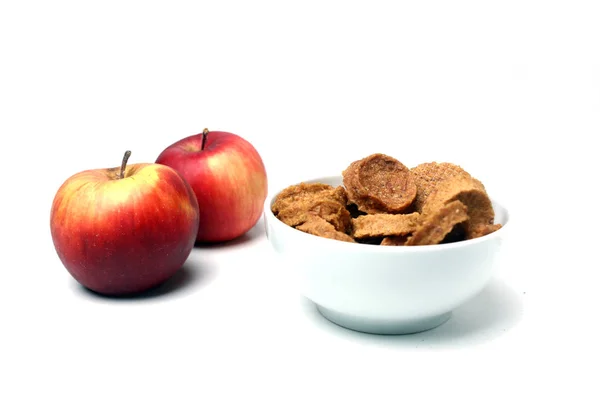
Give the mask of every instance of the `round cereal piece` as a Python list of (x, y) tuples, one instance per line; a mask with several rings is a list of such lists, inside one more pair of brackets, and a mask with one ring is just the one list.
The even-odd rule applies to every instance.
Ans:
[(322, 237), (336, 240), (350, 242), (354, 243), (355, 241), (353, 238), (345, 233), (337, 231), (334, 226), (322, 218), (318, 216), (314, 215), (309, 215), (307, 221), (299, 225), (295, 228), (303, 232)]
[(355, 200), (360, 197), (363, 191), (359, 186), (358, 179), (358, 169), (359, 165), (362, 160), (358, 160), (353, 162), (342, 172), (343, 184), (346, 190), (349, 204), (356, 204)]
[[(417, 187), (417, 194), (414, 203), (415, 211), (421, 212), (426, 201), (429, 196), (436, 188), (439, 184), (443, 182), (458, 176), (474, 179), (468, 172), (458, 165), (446, 162), (430, 162), (423, 163), (411, 168), (410, 172), (414, 180)], [(483, 186), (480, 181), (474, 180), (481, 185), (482, 190)]]
[(392, 213), (398, 213), (404, 211), (411, 205), (415, 198), (417, 193), (417, 188), (409, 169), (399, 161), (392, 157), (380, 153), (376, 153), (362, 160), (358, 169), (358, 186), (361, 191), (362, 202), (369, 208), (377, 208), (383, 212)]
[(343, 179), (343, 183), (346, 189), (348, 202), (348, 205), (354, 205), (358, 211), (368, 214), (375, 214), (384, 212), (384, 205), (376, 199), (369, 197), (367, 191), (359, 181), (359, 172), (361, 164), (364, 160), (364, 159), (352, 162), (342, 173)]
[(331, 185), (320, 183), (302, 183), (290, 186), (281, 191), (277, 196), (271, 208), (272, 212), (276, 215), (282, 210), (292, 204), (305, 201), (316, 194), (335, 189)]
[(454, 201), (458, 200), (466, 206), (469, 218), (466, 224), (466, 232), (468, 237), (471, 237), (480, 226), (493, 224), (495, 215), (491, 201), (481, 183), (477, 180), (471, 177), (458, 175), (437, 185), (427, 198), (423, 206), (423, 214), (431, 214), (442, 208), (446, 205)]
[(313, 199), (313, 201), (306, 201), (293, 204), (283, 209), (278, 213), (277, 218), (289, 226), (295, 227), (308, 221), (313, 216), (318, 216), (333, 225), (335, 229), (341, 232), (345, 232), (349, 231), (351, 224), (350, 212), (346, 209), (344, 204), (324, 196)]
[(470, 231), (467, 237), (467, 239), (472, 239), (484, 236), (492, 233), (502, 228), (502, 224), (483, 224), (475, 226), (474, 225)]
[(339, 185), (341, 186), (338, 186), (334, 189), (333, 190), (331, 194), (332, 199), (333, 199), (345, 206), (348, 202), (348, 197), (347, 192), (344, 187), (345, 186)]
[(448, 234), (452, 231), (455, 226), (469, 220), (467, 208), (462, 202), (455, 200), (424, 216), (419, 226), (410, 237), (406, 241), (405, 246), (432, 245), (441, 243)]
[(414, 232), (420, 221), (420, 214), (415, 212), (410, 214), (373, 214), (361, 216), (351, 219), (352, 235), (355, 239), (361, 239), (377, 237), (396, 236), (404, 236)]

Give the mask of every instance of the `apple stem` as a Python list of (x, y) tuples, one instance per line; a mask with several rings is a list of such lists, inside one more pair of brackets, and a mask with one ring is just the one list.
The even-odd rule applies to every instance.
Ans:
[(202, 138), (201, 147), (200, 151), (204, 150), (207, 139), (208, 134), (209, 132), (208, 128), (205, 128), (202, 133), (203, 137)]
[(124, 177), (126, 167), (128, 160), (131, 155), (131, 151), (127, 150), (124, 154), (122, 161), (121, 167), (119, 175), (119, 179), (123, 179)]

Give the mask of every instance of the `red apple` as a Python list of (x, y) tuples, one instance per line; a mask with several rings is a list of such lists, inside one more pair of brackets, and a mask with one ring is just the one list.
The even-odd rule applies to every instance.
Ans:
[(164, 282), (182, 267), (192, 250), (198, 230), (199, 211), (197, 200), (189, 185), (181, 175), (167, 166), (150, 163), (127, 165), (130, 151), (125, 153), (121, 167), (82, 171), (68, 178), (57, 191), (52, 205), (50, 222), (52, 239), (60, 260), (75, 280), (92, 291), (109, 295), (120, 295), (138, 293)]
[(167, 147), (157, 158), (156, 163), (167, 165), (179, 171), (190, 184), (198, 200), (200, 211), (200, 223), (197, 238), (197, 242), (219, 242), (231, 240), (244, 234), (256, 224), (262, 214), (267, 192), (267, 177), (265, 167), (257, 150), (247, 141), (241, 137), (232, 133), (217, 131), (210, 132), (206, 128), (203, 133), (184, 138)]

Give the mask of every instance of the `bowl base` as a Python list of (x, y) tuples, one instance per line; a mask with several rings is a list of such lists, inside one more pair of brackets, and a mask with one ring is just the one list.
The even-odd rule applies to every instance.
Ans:
[(385, 335), (394, 335), (409, 334), (421, 332), (435, 328), (446, 322), (451, 317), (451, 312), (435, 316), (419, 319), (404, 320), (382, 319), (368, 319), (342, 313), (317, 305), (315, 305), (322, 316), (331, 322), (342, 327), (352, 330), (365, 333)]

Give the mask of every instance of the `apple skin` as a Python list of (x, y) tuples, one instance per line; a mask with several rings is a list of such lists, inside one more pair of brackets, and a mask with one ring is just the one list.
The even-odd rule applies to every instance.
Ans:
[(167, 165), (178, 171), (187, 180), (194, 191), (198, 200), (200, 211), (200, 223), (196, 242), (224, 242), (240, 237), (255, 225), (262, 215), (268, 188), (266, 169), (259, 154), (252, 144), (240, 136), (229, 132), (204, 130), (207, 132), (204, 148), (202, 149), (203, 133), (189, 136), (174, 143), (162, 151), (158, 157), (156, 163)]
[(62, 263), (75, 280), (92, 291), (107, 295), (125, 295), (138, 293), (163, 283), (181, 268), (193, 249), (199, 224), (199, 212), (197, 200), (189, 185), (175, 170), (162, 165), (146, 163), (128, 165), (124, 170), (124, 178), (118, 179), (121, 168), (96, 169), (80, 172), (67, 179), (58, 190), (53, 201), (50, 219), (51, 234), (56, 251)]

